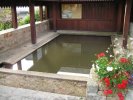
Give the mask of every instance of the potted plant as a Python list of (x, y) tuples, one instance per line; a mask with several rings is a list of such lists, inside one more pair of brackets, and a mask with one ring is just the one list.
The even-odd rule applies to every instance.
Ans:
[(107, 96), (117, 94), (117, 95), (119, 99), (120, 100), (124, 100), (125, 97), (124, 96), (127, 92), (128, 80), (130, 80), (131, 79), (130, 74), (131, 74), (131, 70), (133, 70), (132, 60), (132, 56), (129, 56), (125, 53), (109, 57), (104, 54), (106, 53), (100, 53), (97, 55), (97, 59), (94, 64), (95, 68), (95, 72), (96, 72), (99, 78), (99, 80), (103, 85), (106, 88), (103, 90), (103, 94)]

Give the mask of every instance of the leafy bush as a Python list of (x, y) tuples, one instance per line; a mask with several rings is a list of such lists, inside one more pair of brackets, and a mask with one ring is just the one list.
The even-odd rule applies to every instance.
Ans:
[(24, 25), (30, 23), (30, 16), (28, 15), (24, 17), (25, 18), (21, 20), (20, 19), (19, 26)]
[(12, 26), (11, 22), (7, 21), (8, 22), (0, 22), (0, 31), (8, 29), (12, 27)]
[[(28, 15), (24, 17), (25, 18), (19, 21), (19, 26), (24, 25), (30, 23), (30, 16)], [(40, 20), (39, 11), (36, 11), (35, 14), (35, 21), (39, 21)]]
[(12, 27), (11, 18), (11, 9), (9, 8), (0, 8), (1, 9), (0, 12), (0, 31), (3, 30), (7, 29)]

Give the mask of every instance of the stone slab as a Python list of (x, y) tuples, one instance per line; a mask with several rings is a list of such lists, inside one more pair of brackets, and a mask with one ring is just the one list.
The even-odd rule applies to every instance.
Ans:
[(75, 96), (65, 95), (53, 93), (46, 92), (36, 91), (27, 89), (17, 88), (5, 86), (0, 85), (0, 100), (85, 100), (85, 97), (81, 97)]
[(106, 96), (100, 96), (94, 93), (89, 93), (87, 96), (86, 100), (106, 100)]
[(57, 30), (57, 33), (61, 34), (74, 35), (89, 35), (102, 36), (108, 36), (115, 35), (117, 33), (115, 32), (101, 32), (87, 31), (81, 31), (67, 30)]
[(61, 75), (50, 73), (41, 72), (29, 71), (14, 70), (10, 69), (0, 68), (0, 72), (1, 74), (4, 73), (2, 74), (6, 73), (4, 74), (15, 75), (22, 75), (27, 76), (40, 77), (51, 78), (58, 79), (69, 80), (80, 81), (87, 82), (88, 78), (80, 76), (71, 76), (71, 77), (67, 75)]

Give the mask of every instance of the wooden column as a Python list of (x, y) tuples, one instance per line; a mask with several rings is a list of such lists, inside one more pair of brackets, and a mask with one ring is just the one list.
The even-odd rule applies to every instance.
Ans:
[(14, 5), (12, 6), (11, 7), (12, 19), (12, 24), (13, 28), (17, 28), (18, 27), (17, 18), (16, 6)]
[(39, 9), (40, 21), (43, 21), (43, 6), (39, 6)]
[(56, 30), (56, 21), (57, 11), (56, 13), (57, 8), (56, 10), (57, 3), (53, 3), (53, 28), (55, 32)]
[(45, 7), (45, 20), (49, 19), (48, 18), (48, 9), (46, 5)]
[(123, 42), (123, 46), (126, 50), (127, 46), (128, 34), (129, 30), (130, 20), (130, 16), (132, 4), (132, 0), (126, 0), (125, 7), (125, 13), (124, 18), (123, 31), (123, 40), (124, 38)]
[(118, 9), (117, 22), (117, 32), (120, 32), (121, 30), (121, 28), (122, 24), (121, 26), (122, 22), (122, 9), (123, 3), (122, 5), (122, 0), (119, 0), (118, 5)]
[(36, 44), (36, 33), (35, 20), (34, 7), (34, 5), (32, 1), (30, 0), (29, 1), (29, 7), (30, 17), (30, 21), (31, 35), (31, 40), (32, 44)]

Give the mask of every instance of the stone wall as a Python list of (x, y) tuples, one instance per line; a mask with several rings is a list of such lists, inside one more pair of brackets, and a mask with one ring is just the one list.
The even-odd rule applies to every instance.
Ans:
[[(26, 43), (26, 42), (31, 40), (30, 24), (25, 25), (21, 26), (16, 29), (12, 29), (14, 28), (6, 30), (0, 32), (0, 52), (2, 52), (9, 49), (13, 48), (22, 44)], [(44, 30), (49, 30), (49, 22), (50, 21), (46, 20), (42, 22), (36, 22), (36, 28), (37, 38), (40, 33), (44, 33), (46, 31)]]
[[(56, 74), (40, 72), (29, 71), (25, 71), (17, 70), (19, 71), (14, 71), (10, 69), (2, 69), (1, 67), (0, 72), (0, 85), (9, 86), (11, 87), (22, 88), (34, 90), (46, 92), (62, 94), (66, 95), (77, 96), (81, 97), (81, 98), (86, 96), (86, 90), (87, 78), (78, 76), (60, 75)], [(58, 99), (61, 100), (65, 100), (63, 99)], [(84, 99), (79, 99), (82, 100)], [(71, 100), (70, 98), (69, 100)], [(74, 98), (73, 100), (75, 100)]]

